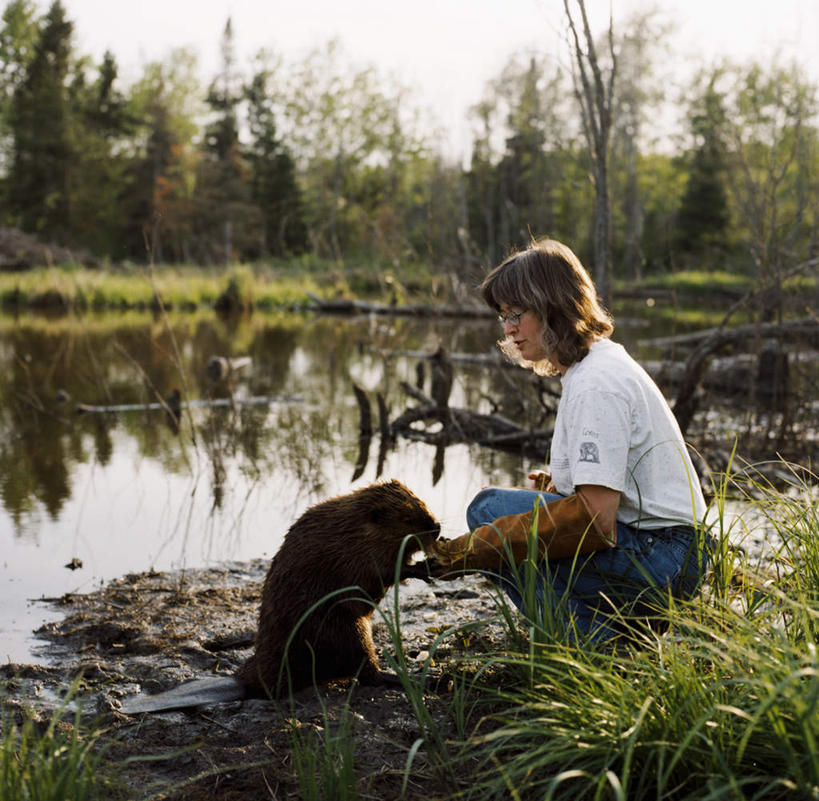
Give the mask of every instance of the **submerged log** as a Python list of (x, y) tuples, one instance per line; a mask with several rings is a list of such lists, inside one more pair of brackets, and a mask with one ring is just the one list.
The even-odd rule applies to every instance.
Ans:
[[(199, 399), (179, 402), (179, 408), (203, 408), (226, 407), (237, 405), (260, 406), (281, 403), (303, 403), (303, 398), (299, 396), (253, 396), (255, 397), (233, 398)], [(167, 410), (167, 403), (159, 402), (147, 403), (109, 404), (101, 405), (78, 403), (75, 408), (76, 414), (138, 411)]]
[(639, 345), (667, 348), (678, 346), (695, 347), (709, 340), (718, 348), (724, 345), (738, 343), (759, 336), (763, 339), (773, 337), (797, 338), (805, 336), (819, 341), (819, 320), (808, 317), (795, 320), (788, 320), (777, 323), (748, 324), (729, 328), (713, 328), (671, 336), (639, 340)]
[(326, 300), (310, 294), (310, 303), (308, 310), (323, 313), (355, 315), (370, 315), (417, 316), (421, 317), (444, 316), (486, 318), (494, 317), (496, 313), (484, 306), (472, 305), (453, 305), (415, 304), (400, 306), (390, 304), (374, 303), (353, 299), (336, 299)]

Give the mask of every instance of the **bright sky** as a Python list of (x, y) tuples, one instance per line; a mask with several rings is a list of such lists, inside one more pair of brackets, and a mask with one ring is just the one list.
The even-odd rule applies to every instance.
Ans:
[[(517, 50), (547, 52), (566, 62), (563, 0), (342, 0), (83, 0), (61, 0), (75, 26), (75, 40), (81, 51), (99, 58), (106, 48), (114, 51), (125, 80), (136, 76), (145, 62), (163, 57), (172, 47), (189, 46), (199, 54), (203, 81), (209, 80), (219, 63), (219, 42), (228, 15), (232, 18), (235, 43), (241, 67), (262, 47), (282, 54), (287, 62), (336, 37), (342, 41), (346, 54), (358, 64), (372, 63), (414, 89), (417, 104), (430, 109), (449, 137), (451, 151), (466, 151), (469, 140), (466, 110), (480, 99), (486, 81), (496, 76), (510, 55)], [(671, 37), (675, 73), (681, 77), (725, 54), (741, 60), (757, 55), (769, 61), (777, 54), (796, 59), (819, 84), (819, 0), (655, 0), (586, 0), (594, 31), (603, 31), (612, 7), (615, 23), (636, 10), (657, 7), (662, 18), (677, 25)], [(49, 0), (36, 0), (44, 10)]]

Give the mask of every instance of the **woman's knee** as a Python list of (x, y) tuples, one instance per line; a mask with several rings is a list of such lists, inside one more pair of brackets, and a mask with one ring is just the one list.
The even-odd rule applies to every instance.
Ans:
[(531, 511), (539, 497), (541, 503), (546, 503), (560, 498), (561, 496), (527, 489), (513, 488), (488, 487), (481, 490), (473, 499), (467, 508), (467, 522), (470, 530), (482, 525), (486, 525), (505, 515), (523, 513)]
[(490, 523), (503, 514), (497, 514), (496, 511), (500, 507), (499, 500), (499, 495), (504, 491), (498, 488), (489, 487), (480, 490), (472, 500), (468, 506), (466, 512), (467, 523), (470, 531), (482, 525)]

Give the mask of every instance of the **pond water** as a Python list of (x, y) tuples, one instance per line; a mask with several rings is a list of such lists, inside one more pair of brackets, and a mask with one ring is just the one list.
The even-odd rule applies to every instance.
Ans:
[[(533, 465), (531, 459), (472, 445), (452, 445), (439, 455), (429, 444), (404, 440), (380, 455), (378, 435), (372, 439), (364, 465), (359, 440), (359, 411), (351, 384), (356, 382), (368, 392), (376, 415), (376, 392), (383, 395), (393, 418), (411, 403), (399, 382), (415, 383), (419, 352), (431, 353), (441, 342), (452, 353), (490, 354), (499, 331), (491, 320), (418, 319), (375, 317), (345, 318), (284, 314), (225, 320), (213, 315), (182, 315), (166, 318), (137, 315), (0, 319), (0, 599), (0, 659), (16, 662), (36, 661), (39, 657), (31, 632), (54, 614), (39, 599), (89, 591), (112, 578), (133, 572), (197, 567), (273, 555), (289, 525), (312, 503), (380, 479), (398, 478), (425, 500), (449, 537), (464, 530), (464, 507), (479, 488), (489, 483), (519, 484)], [(548, 412), (525, 371), (457, 363), (451, 404), (479, 411), (498, 410), (513, 419), (536, 412), (542, 421), (519, 420), (548, 426)], [(633, 324), (622, 318), (616, 337), (634, 351), (637, 337), (663, 332), (657, 319)], [(186, 402), (178, 429), (158, 402), (177, 387)], [(231, 358), (244, 367), (215, 382), (207, 369), (212, 356)], [(77, 413), (82, 405), (132, 407), (115, 411)]]

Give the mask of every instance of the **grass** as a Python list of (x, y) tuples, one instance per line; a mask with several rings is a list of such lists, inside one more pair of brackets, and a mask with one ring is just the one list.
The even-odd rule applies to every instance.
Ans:
[[(754, 469), (746, 466), (729, 474), (719, 488), (710, 518), (716, 545), (715, 569), (701, 596), (689, 603), (675, 603), (665, 612), (669, 634), (642, 631), (638, 642), (610, 651), (573, 647), (558, 631), (554, 615), (546, 607), (522, 619), (498, 596), (499, 618), (507, 624), (508, 651), (479, 657), (478, 673), (489, 681), (462, 680), (449, 702), (450, 729), (459, 737), (446, 739), (439, 721), (434, 728), (422, 698), (413, 703), (424, 738), (423, 749), (431, 751), (451, 790), (441, 797), (465, 799), (680, 799), (819, 799), (819, 520), (815, 476), (794, 468), (785, 491), (776, 489)], [(764, 563), (750, 558), (728, 540), (757, 535), (760, 528), (782, 542)], [(727, 497), (742, 497), (749, 505), (746, 519), (729, 520)], [(391, 665), (401, 675), (405, 669), (399, 657)], [(441, 634), (430, 650), (431, 657), (445, 639)]]
[(23, 710), (16, 721), (10, 713), (4, 714), (0, 736), (0, 798), (4, 801), (91, 801), (118, 797), (110, 770), (101, 770), (105, 754), (104, 748), (99, 747), (100, 731), (82, 732), (78, 711), (72, 724), (64, 722), (66, 707), (73, 694), (73, 690), (45, 723), (40, 723), (31, 712)]
[(354, 767), (355, 763), (355, 746), (349, 702), (341, 709), (338, 719), (334, 719), (329, 709), (325, 707), (323, 711), (323, 725), (319, 727), (301, 723), (294, 717), (289, 720), (290, 753), (300, 791), (301, 801), (357, 801), (359, 795)]
[(310, 295), (325, 296), (334, 292), (331, 286), (323, 286), (310, 276), (284, 276), (272, 278), (267, 274), (254, 272), (245, 266), (226, 270), (206, 270), (195, 268), (136, 268), (112, 271), (91, 270), (84, 268), (55, 267), (24, 272), (0, 274), (0, 307), (7, 309), (48, 309), (61, 311), (142, 310), (174, 309), (190, 311), (203, 308), (233, 310), (292, 308), (306, 305)]
[(238, 265), (229, 268), (195, 267), (122, 267), (96, 270), (70, 264), (16, 273), (0, 273), (0, 307), (8, 310), (43, 309), (62, 311), (139, 310), (176, 309), (189, 311), (201, 308), (231, 310), (297, 308), (305, 306), (312, 296), (325, 298), (360, 297), (383, 302), (407, 303), (409, 294), (421, 295), (426, 298), (441, 296), (449, 285), (428, 268), (412, 267), (405, 279), (399, 280), (392, 269), (370, 265), (340, 268), (337, 264), (305, 257), (280, 263), (256, 266)]
[[(129, 266), (96, 270), (70, 264), (18, 273), (0, 273), (0, 308), (8, 310), (35, 309), (63, 311), (156, 310), (162, 306), (168, 309), (192, 311), (197, 309), (264, 310), (304, 307), (312, 295), (324, 298), (355, 297), (384, 303), (441, 302), (450, 300), (451, 286), (449, 277), (424, 264), (403, 266), (400, 275), (390, 266), (367, 264), (341, 265), (306, 256), (264, 265), (223, 267), (168, 266), (146, 267)], [(670, 290), (705, 297), (727, 293), (741, 294), (752, 284), (749, 276), (723, 271), (688, 271), (647, 278), (638, 285), (643, 289)], [(788, 280), (785, 289), (798, 296), (816, 289), (816, 280), (807, 276)], [(620, 290), (631, 286), (618, 281)]]

